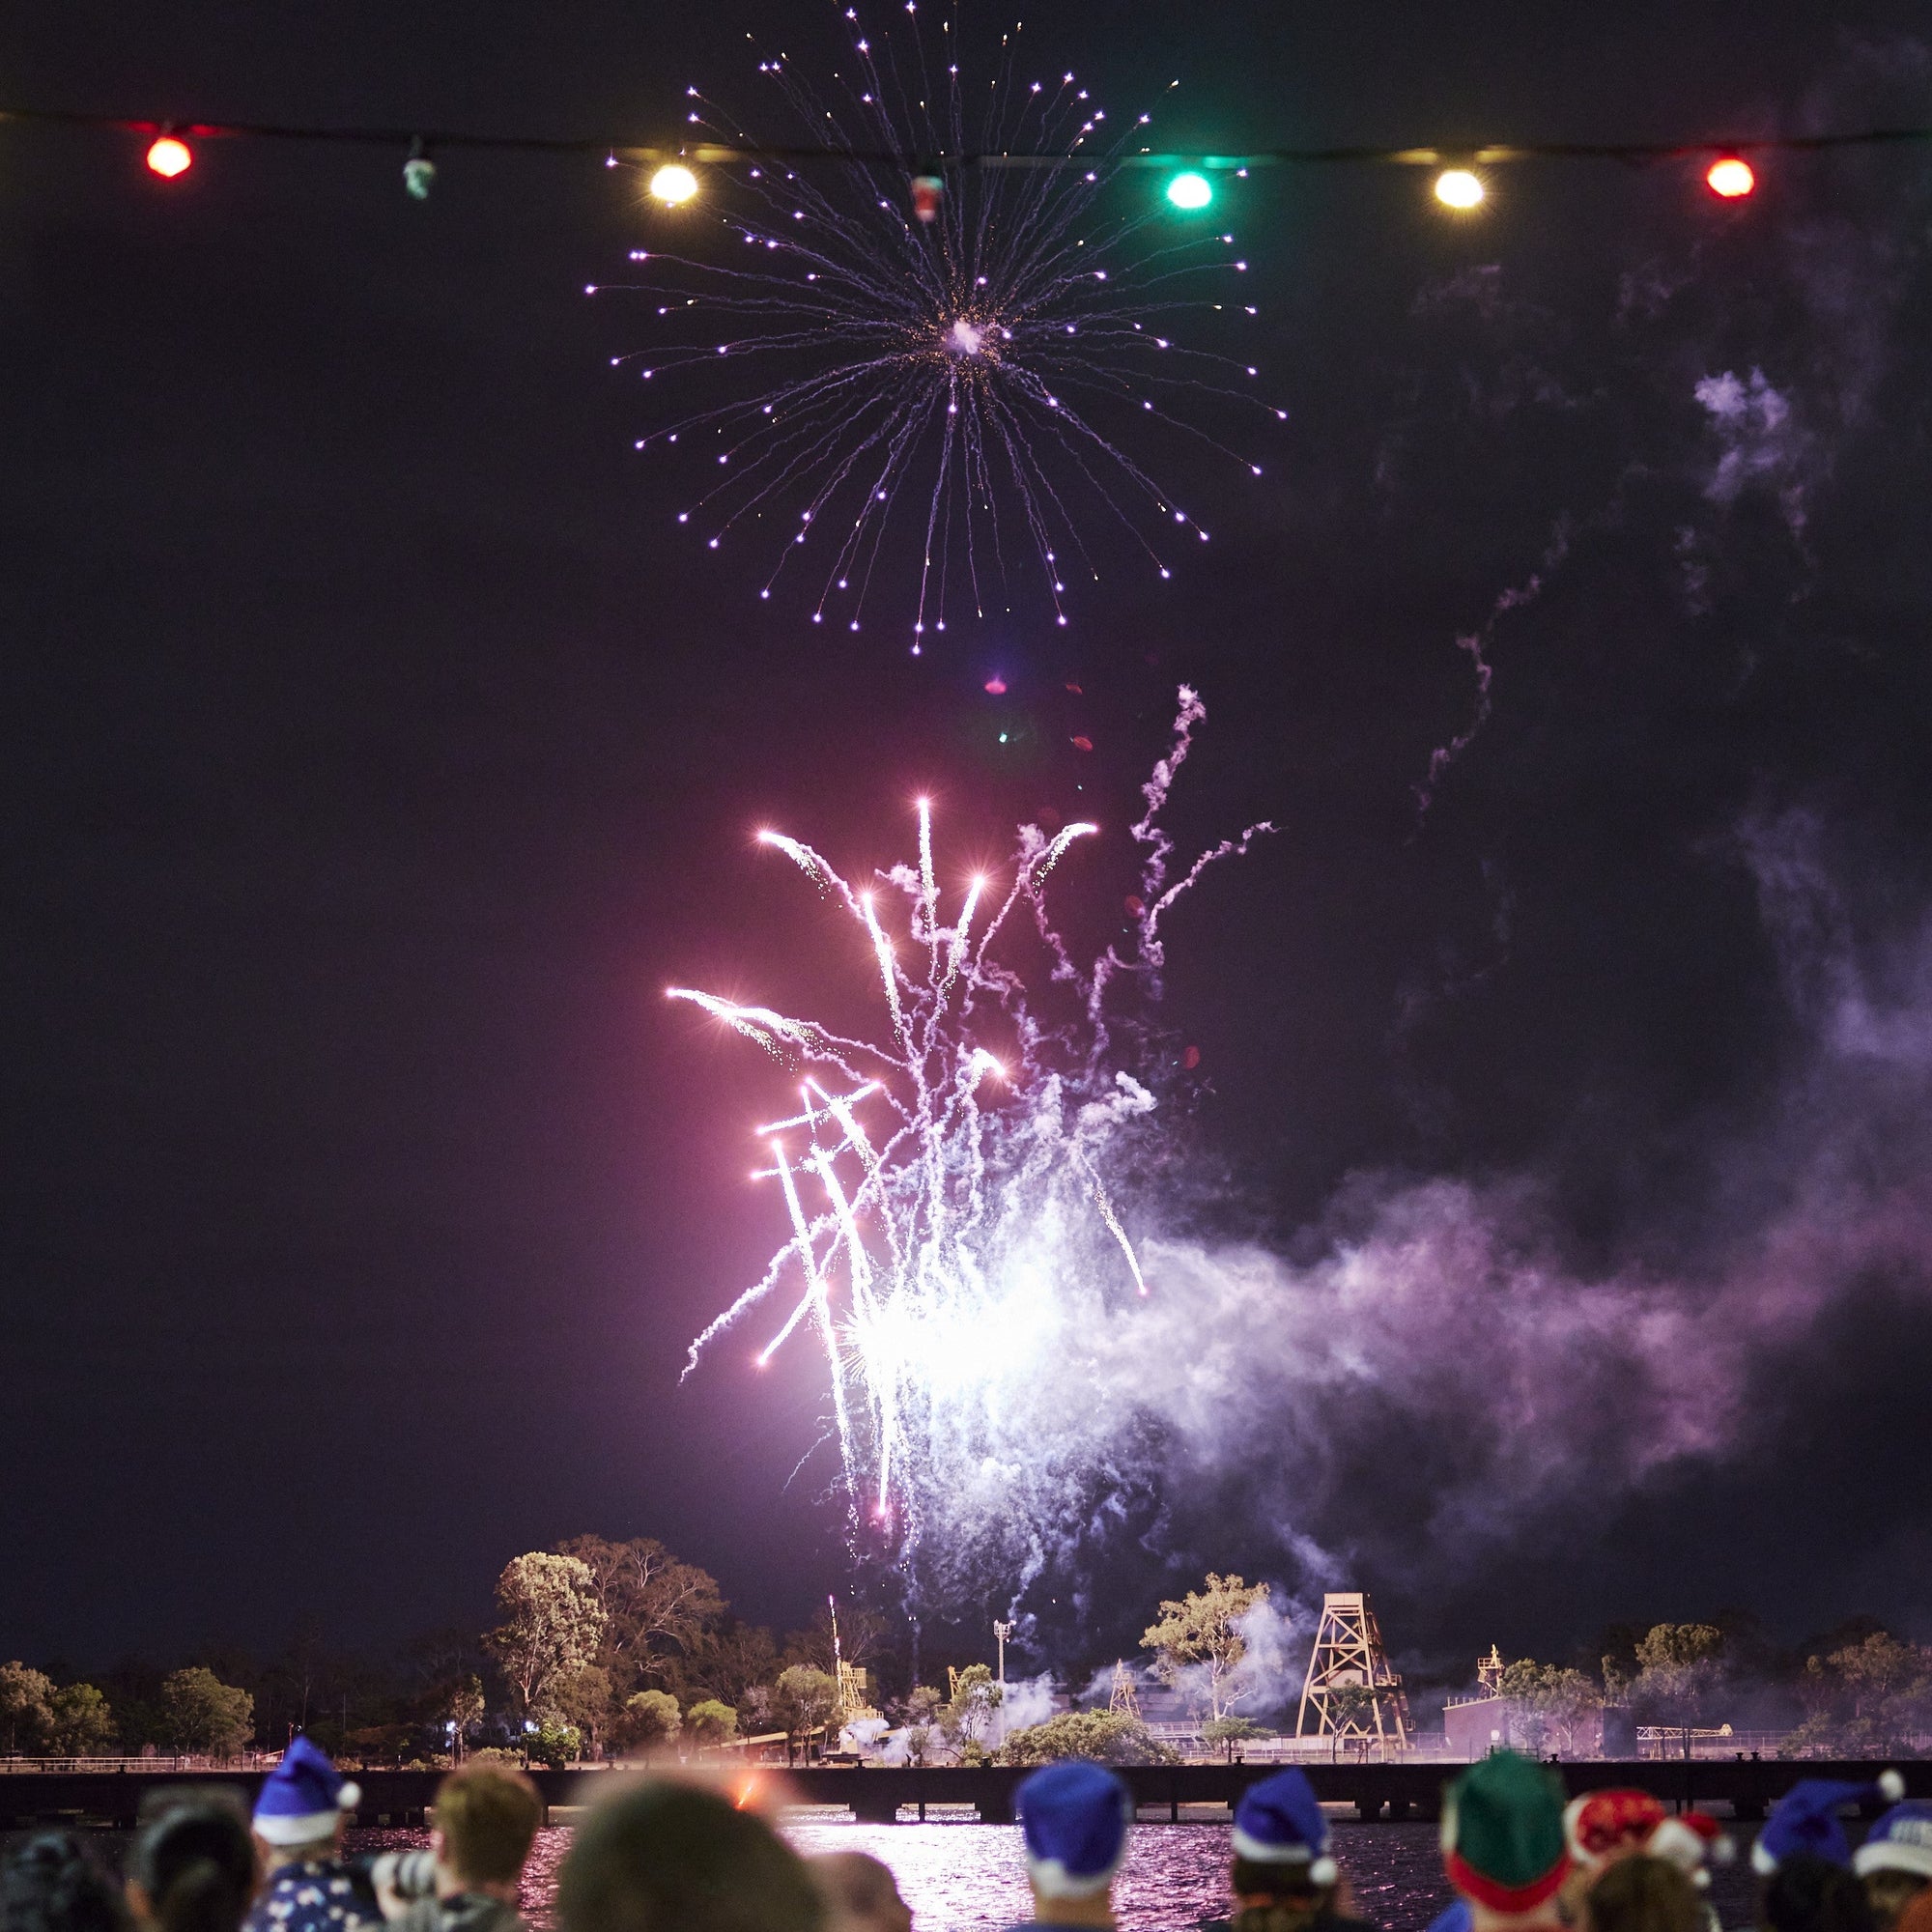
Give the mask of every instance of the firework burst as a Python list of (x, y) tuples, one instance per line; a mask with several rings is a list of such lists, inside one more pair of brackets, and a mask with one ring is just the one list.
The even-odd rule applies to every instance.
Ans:
[[(802, 1330), (816, 1340), (826, 1362), (832, 1426), (854, 1529), (867, 1521), (908, 1560), (961, 1474), (998, 1455), (1014, 1381), (1052, 1328), (1053, 1302), (1077, 1287), (1123, 1321), (1160, 1284), (1149, 1280), (1107, 1183), (1126, 1171), (1129, 1143), (1157, 1107), (1149, 1082), (1116, 1064), (1116, 1038), (1146, 1039), (1122, 995), (1158, 993), (1164, 916), (1214, 860), (1241, 852), (1271, 825), (1256, 824), (1178, 870), (1158, 818), (1204, 708), (1183, 687), (1172, 748), (1144, 786), (1145, 814), (1130, 830), (1143, 854), (1134, 944), (1081, 968), (1048, 919), (1044, 890), (1053, 867), (1097, 827), (1021, 828), (1009, 876), (980, 875), (950, 891), (935, 868), (929, 804), (918, 804), (918, 856), (855, 888), (809, 845), (770, 831), (760, 840), (790, 858), (861, 929), (882, 1008), (877, 1034), (867, 1038), (691, 989), (671, 989), (803, 1073), (797, 1110), (758, 1129), (791, 1234), (764, 1273), (693, 1345), (690, 1362), (770, 1302), (779, 1304), (756, 1357), (761, 1365)], [(1050, 983), (1072, 994), (1073, 1019), (1050, 1023), (1039, 1015), (1006, 943), (1029, 933), (1043, 946)]]
[(637, 440), (637, 448), (690, 460), (707, 481), (679, 518), (715, 550), (742, 547), (757, 559), (754, 586), (768, 600), (794, 575), (807, 582), (812, 619), (860, 626), (868, 602), (908, 605), (912, 650), (965, 610), (980, 616), (1038, 597), (1065, 626), (1070, 580), (1099, 578), (1108, 525), (1147, 571), (1170, 579), (1178, 556), (1209, 533), (1148, 467), (1179, 445), (1247, 477), (1263, 473), (1253, 437), (1286, 413), (1260, 401), (1247, 358), (1179, 340), (1208, 323), (1222, 344), (1254, 314), (1234, 235), (1195, 233), (1177, 213), (1109, 214), (1109, 183), (1145, 157), (1149, 114), (1116, 136), (1075, 74), (1020, 80), (1009, 34), (991, 78), (969, 90), (951, 20), (929, 47), (912, 5), (892, 37), (867, 34), (848, 9), (849, 63), (821, 90), (781, 54), (758, 67), (779, 106), (768, 123), (743, 122), (691, 90), (691, 138), (771, 153), (774, 127), (820, 159), (753, 160), (711, 171), (716, 191), (663, 218), (683, 228), (679, 248), (633, 250), (634, 278), (590, 292), (634, 294), (656, 309), (656, 345), (614, 361), (680, 398), (679, 412)]

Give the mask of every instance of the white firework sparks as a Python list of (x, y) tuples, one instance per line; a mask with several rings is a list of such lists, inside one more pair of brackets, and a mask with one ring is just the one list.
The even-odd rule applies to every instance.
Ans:
[[(855, 1526), (867, 1516), (909, 1557), (947, 1486), (997, 1437), (1008, 1378), (1022, 1373), (1065, 1271), (1124, 1321), (1159, 1285), (1149, 1280), (1103, 1177), (1122, 1169), (1132, 1129), (1155, 1110), (1156, 1094), (1130, 1071), (1110, 1065), (1113, 990), (1126, 978), (1157, 992), (1160, 917), (1216, 857), (1242, 852), (1271, 825), (1256, 824), (1171, 880), (1172, 844), (1156, 820), (1204, 708), (1183, 687), (1171, 749), (1144, 788), (1148, 810), (1131, 832), (1143, 850), (1135, 946), (1080, 969), (1048, 920), (1043, 892), (1049, 871), (1096, 826), (1021, 827), (1009, 878), (976, 877), (949, 894), (934, 867), (929, 806), (920, 801), (918, 856), (856, 889), (810, 845), (769, 831), (761, 840), (788, 857), (865, 931), (884, 1008), (876, 1037), (863, 1037), (687, 988), (671, 989), (803, 1072), (798, 1110), (760, 1128), (791, 1233), (765, 1271), (692, 1346), (693, 1368), (707, 1346), (775, 1298), (782, 1308), (761, 1345), (760, 1364), (802, 1329), (815, 1336), (827, 1365), (831, 1417)], [(1080, 1019), (1054, 1026), (1037, 1016), (1020, 974), (1000, 958), (1001, 942), (1022, 930), (1044, 944), (1052, 980), (1073, 989)]]
[[(712, 167), (708, 193), (664, 220), (684, 226), (680, 248), (633, 250), (634, 279), (590, 290), (646, 297), (664, 328), (655, 348), (616, 358), (660, 388), (696, 389), (681, 413), (635, 444), (695, 460), (710, 483), (678, 517), (715, 549), (742, 544), (758, 558), (752, 582), (767, 600), (790, 572), (814, 580), (812, 622), (834, 617), (859, 630), (868, 592), (910, 602), (911, 649), (966, 607), (979, 615), (1042, 593), (1064, 626), (1070, 577), (1097, 578), (1106, 550), (1090, 526), (1110, 524), (1149, 571), (1170, 579), (1177, 554), (1209, 534), (1147, 467), (1161, 443), (1189, 445), (1256, 477), (1261, 457), (1230, 445), (1286, 413), (1259, 400), (1250, 360), (1178, 340), (1210, 319), (1246, 326), (1246, 264), (1231, 233), (1201, 233), (1158, 195), (1151, 173), (1110, 197), (1109, 185), (1143, 155), (1147, 114), (1118, 135), (1072, 72), (1043, 83), (1018, 80), (1009, 35), (994, 78), (968, 91), (951, 20), (930, 51), (911, 5), (894, 38), (867, 33), (849, 9), (850, 66), (821, 93), (784, 54), (759, 64), (792, 139), (823, 156)], [(692, 139), (771, 151), (771, 128), (738, 121), (691, 89)], [(1058, 166), (1014, 166), (1020, 156), (1051, 156)], [(1135, 213), (1106, 212), (1131, 195)]]

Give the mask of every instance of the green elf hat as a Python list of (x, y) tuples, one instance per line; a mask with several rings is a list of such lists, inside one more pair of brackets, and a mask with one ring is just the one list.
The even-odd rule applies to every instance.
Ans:
[(1533, 1911), (1555, 1893), (1571, 1866), (1563, 1823), (1564, 1790), (1548, 1769), (1512, 1752), (1501, 1750), (1476, 1763), (1447, 1789), (1442, 1814), (1441, 1837), (1446, 1872), (1454, 1888), (1468, 1899), (1502, 1915), (1519, 1915)]

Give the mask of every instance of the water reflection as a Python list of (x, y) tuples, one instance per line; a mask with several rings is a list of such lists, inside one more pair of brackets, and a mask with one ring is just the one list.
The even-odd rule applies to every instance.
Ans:
[[(815, 1820), (788, 1825), (785, 1834), (805, 1856), (839, 1849), (867, 1851), (889, 1864), (915, 1917), (916, 1932), (978, 1932), (1013, 1926), (1028, 1918), (1031, 1907), (1017, 1828), (963, 1822), (874, 1826)], [(1117, 1897), (1122, 1932), (1185, 1932), (1226, 1911), (1231, 1828), (1224, 1824), (1138, 1824)], [(1388, 1932), (1420, 1932), (1449, 1898), (1442, 1881), (1435, 1828), (1428, 1825), (1343, 1825), (1336, 1826), (1336, 1853), (1354, 1885), (1360, 1914)], [(569, 1827), (547, 1827), (540, 1833), (525, 1876), (521, 1906), (533, 1927), (552, 1927), (556, 1868), (569, 1845)], [(357, 1851), (426, 1843), (420, 1831), (362, 1831), (350, 1834)]]
[[(883, 1860), (894, 1871), (920, 1932), (988, 1932), (1024, 1922), (1030, 1911), (1018, 1829), (965, 1822), (873, 1826), (814, 1820), (788, 1825), (786, 1836), (807, 1857), (836, 1849), (864, 1850)], [(1118, 1898), (1122, 1932), (1193, 1932), (1201, 1920), (1224, 1915), (1232, 1829), (1225, 1824), (1136, 1825)], [(1359, 1916), (1387, 1932), (1421, 1932), (1449, 1900), (1435, 1824), (1348, 1822), (1334, 1824), (1333, 1851), (1351, 1884)], [(556, 1870), (571, 1839), (568, 1826), (540, 1831), (525, 1878), (521, 1905), (533, 1927), (552, 1928)], [(1753, 1917), (1749, 1867), (1742, 1862), (1715, 1873), (1711, 1898), (1724, 1926), (1750, 1925)], [(357, 1851), (427, 1843), (421, 1831), (359, 1831), (349, 1834)]]

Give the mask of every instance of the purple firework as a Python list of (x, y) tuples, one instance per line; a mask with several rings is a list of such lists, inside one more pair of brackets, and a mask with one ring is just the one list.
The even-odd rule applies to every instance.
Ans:
[(1146, 568), (1168, 580), (1177, 549), (1208, 533), (1147, 467), (1156, 442), (1190, 444), (1259, 477), (1260, 457), (1233, 446), (1249, 427), (1286, 416), (1254, 394), (1255, 368), (1237, 355), (1177, 341), (1191, 326), (1253, 318), (1234, 236), (1195, 230), (1173, 205), (1137, 192), (1127, 213), (1110, 185), (1128, 169), (1151, 189), (1145, 113), (1119, 138), (1071, 72), (1046, 83), (1014, 78), (1014, 35), (1005, 36), (995, 75), (968, 93), (948, 21), (935, 58), (909, 5), (895, 42), (867, 34), (850, 9), (851, 62), (822, 93), (782, 54), (758, 66), (783, 109), (771, 123), (741, 123), (691, 89), (693, 157), (709, 142), (771, 155), (710, 168), (707, 189), (663, 220), (682, 224), (681, 250), (635, 249), (639, 278), (615, 287), (648, 298), (663, 327), (656, 347), (615, 360), (678, 392), (680, 413), (637, 440), (700, 464), (707, 485), (678, 516), (716, 549), (741, 539), (759, 553), (758, 595), (769, 600), (788, 571), (814, 582), (813, 623), (833, 615), (859, 630), (867, 598), (911, 602), (911, 650), (968, 606), (978, 616), (1041, 595), (1065, 626), (1068, 578), (1101, 574), (1084, 529), (1101, 519), (1127, 534)]

